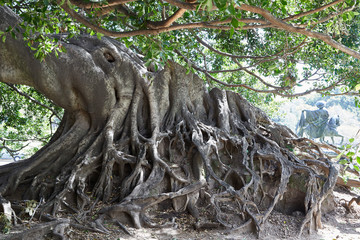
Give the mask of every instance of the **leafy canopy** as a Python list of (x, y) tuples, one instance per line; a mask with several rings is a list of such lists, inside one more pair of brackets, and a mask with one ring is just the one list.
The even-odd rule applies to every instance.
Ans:
[[(10, 6), (24, 21), (18, 26), (11, 26), (4, 32), (0, 32), (0, 39), (4, 41), (14, 35), (14, 31), (23, 31), (23, 38), (34, 51), (35, 56), (42, 60), (49, 53), (57, 55), (65, 50), (61, 43), (78, 34), (86, 33), (100, 37), (106, 36), (116, 38), (141, 56), (150, 70), (157, 71), (170, 59), (178, 62), (200, 75), (209, 85), (239, 91), (251, 101), (256, 102), (260, 99), (263, 104), (269, 103), (274, 95), (293, 97), (315, 92), (331, 93), (332, 89), (339, 87), (343, 93), (359, 94), (359, 25), (360, 21), (359, 3), (354, 0), (319, 1), (315, 0), (300, 1), (290, 0), (230, 0), (169, 0), (159, 1), (147, 0), (143, 1), (125, 0), (66, 0), (50, 1), (20, 0), (14, 1), (0, 0), (0, 4)], [(3, 98), (1, 102), (2, 110), (2, 123), (14, 112), (17, 120), (21, 120), (24, 101), (13, 100), (16, 86), (0, 85)], [(48, 100), (43, 99), (35, 90), (22, 89), (31, 97), (48, 106), (46, 114), (35, 114), (42, 119), (47, 118), (57, 111)], [(293, 90), (303, 86), (312, 86), (303, 92)], [(60, 40), (52, 39), (50, 34), (62, 34)], [(303, 70), (299, 72), (299, 65)]]

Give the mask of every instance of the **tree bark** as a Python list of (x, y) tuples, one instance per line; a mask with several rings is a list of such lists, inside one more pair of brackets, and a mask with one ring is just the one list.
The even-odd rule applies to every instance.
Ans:
[[(237, 93), (216, 89), (207, 92), (201, 79), (174, 62), (170, 62), (161, 70), (155, 73), (148, 72), (139, 58), (132, 52), (116, 41), (108, 38), (98, 39), (84, 34), (63, 44), (67, 51), (58, 57), (49, 54), (42, 63), (35, 59), (20, 37), (0, 43), (0, 82), (31, 85), (64, 109), (65, 114), (57, 131), (49, 143), (32, 157), (24, 161), (0, 167), (0, 196), (7, 199), (44, 199), (46, 203), (40, 208), (53, 214), (65, 209), (73, 211), (80, 216), (96, 202), (100, 200), (107, 205), (99, 212), (99, 217), (95, 222), (98, 229), (105, 229), (102, 223), (104, 219), (122, 220), (124, 215), (130, 216), (135, 227), (154, 226), (148, 216), (149, 211), (170, 201), (177, 212), (186, 210), (198, 219), (204, 217), (198, 210), (204, 200), (211, 206), (214, 219), (225, 227), (236, 227), (247, 226), (250, 220), (260, 233), (263, 224), (274, 209), (284, 205), (282, 198), (299, 206), (290, 206), (293, 210), (302, 209), (306, 215), (301, 230), (308, 226), (314, 228), (320, 227), (321, 204), (332, 191), (337, 177), (337, 171), (329, 161), (324, 164), (329, 171), (325, 176), (315, 165), (309, 166), (293, 154), (288, 148), (300, 146), (295, 135), (286, 127), (275, 124), (259, 109), (253, 106)], [(19, 20), (7, 7), (0, 7), (0, 31), (9, 25), (15, 25)], [(292, 187), (303, 193), (299, 199), (290, 194), (284, 195)], [(294, 185), (290, 179), (300, 177), (304, 181)]]

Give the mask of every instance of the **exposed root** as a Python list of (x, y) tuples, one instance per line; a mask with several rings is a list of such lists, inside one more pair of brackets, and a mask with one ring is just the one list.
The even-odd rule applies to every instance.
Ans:
[(43, 237), (44, 236), (49, 235), (53, 237), (55, 236), (56, 237), (60, 239), (67, 239), (64, 234), (65, 230), (70, 224), (70, 220), (68, 219), (59, 219), (59, 220), (43, 223), (37, 224), (28, 229), (24, 230), (20, 232), (14, 233), (7, 235), (2, 235), (1, 238), (5, 240), (16, 239), (42, 239)]
[[(238, 229), (253, 227), (257, 233), (261, 232), (264, 223), (275, 209), (290, 211), (301, 209), (306, 215), (299, 234), (306, 228), (315, 229), (321, 227), (321, 205), (331, 192), (336, 182), (338, 170), (327, 160), (328, 156), (322, 151), (323, 147), (307, 139), (299, 139), (286, 127), (272, 123), (262, 111), (252, 106), (238, 94), (214, 89), (210, 93), (204, 90), (202, 80), (192, 74), (186, 74), (186, 70), (172, 62), (162, 71), (158, 72), (152, 82), (147, 81), (133, 61), (124, 57), (121, 63), (122, 70), (128, 75), (116, 75), (109, 97), (114, 103), (101, 124), (93, 112), (77, 111), (67, 113), (57, 134), (50, 144), (29, 160), (0, 168), (0, 195), (9, 199), (23, 198), (34, 199), (45, 199), (46, 203), (40, 208), (44, 212), (49, 212), (54, 216), (68, 212), (76, 213), (79, 225), (91, 225), (90, 229), (104, 233), (110, 232), (104, 225), (106, 218), (118, 224), (123, 231), (130, 234), (123, 223), (130, 219), (133, 227), (160, 227), (175, 223), (171, 220), (165, 224), (157, 224), (152, 221), (153, 212), (160, 207), (171, 207), (177, 211), (187, 211), (198, 220), (203, 217), (199, 211), (200, 204), (207, 205), (213, 214), (214, 222), (198, 223), (197, 228), (220, 225), (227, 228)], [(52, 233), (63, 239), (68, 222), (58, 222)], [(291, 187), (301, 194), (300, 198), (286, 194)], [(98, 211), (100, 204), (110, 204)], [(295, 206), (286, 206), (286, 201), (291, 202)], [(90, 218), (99, 213), (95, 222)]]
[(117, 220), (115, 220), (115, 221), (124, 232), (129, 235), (132, 235), (127, 229), (124, 225)]
[(345, 199), (341, 199), (339, 200), (340, 204), (344, 207), (347, 213), (350, 213), (354, 211), (351, 208), (352, 203), (356, 202), (357, 205), (360, 205), (360, 196), (357, 197), (353, 197), (350, 201), (346, 201)]
[(131, 216), (133, 223), (136, 228), (141, 228), (144, 224), (151, 227), (155, 225), (151, 224), (146, 214), (146, 210), (166, 200), (171, 199), (182, 196), (185, 196), (193, 192), (198, 191), (204, 186), (204, 183), (198, 182), (187, 186), (176, 192), (170, 192), (152, 196), (144, 198), (143, 197), (139, 198), (135, 198), (127, 197), (124, 201), (119, 204), (106, 208), (105, 208), (100, 211), (101, 215), (100, 218), (111, 217), (109, 218), (114, 219), (119, 218), (119, 215), (125, 213)]

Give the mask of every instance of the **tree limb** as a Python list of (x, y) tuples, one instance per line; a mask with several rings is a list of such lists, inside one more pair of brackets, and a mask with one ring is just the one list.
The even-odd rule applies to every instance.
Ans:
[(337, 0), (335, 1), (330, 3), (322, 6), (318, 8), (308, 11), (297, 14), (286, 18), (282, 20), (285, 21), (289, 21), (301, 18), (302, 17), (313, 14), (319, 12), (328, 8), (336, 5), (342, 2), (344, 2), (344, 0)]
[(278, 19), (271, 14), (267, 11), (258, 7), (252, 6), (245, 4), (244, 4), (240, 6), (241, 11), (242, 10), (249, 11), (249, 12), (256, 13), (261, 15), (271, 23), (278, 28), (286, 31), (300, 34), (313, 38), (321, 40), (330, 46), (358, 59), (360, 59), (360, 53), (349, 48), (344, 45), (339, 43), (334, 40), (328, 35), (321, 33), (311, 31), (303, 28), (295, 27), (282, 21), (283, 20)]
[(70, 0), (71, 3), (81, 8), (87, 8), (87, 9), (91, 8), (95, 8), (110, 7), (116, 6), (127, 3), (137, 1), (135, 0), (110, 0), (102, 2), (98, 2), (79, 0)]

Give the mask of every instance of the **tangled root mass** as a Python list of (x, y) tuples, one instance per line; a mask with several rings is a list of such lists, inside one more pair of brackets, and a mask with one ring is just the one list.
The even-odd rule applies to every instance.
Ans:
[[(136, 228), (157, 226), (152, 220), (154, 208), (171, 208), (177, 211), (187, 211), (197, 219), (215, 222), (230, 229), (252, 226), (260, 233), (262, 226), (273, 210), (282, 210), (288, 213), (300, 210), (306, 215), (300, 230), (321, 228), (321, 205), (331, 193), (337, 178), (337, 170), (325, 159), (318, 158), (309, 162), (294, 155), (294, 149), (300, 150), (304, 145), (288, 128), (274, 123), (259, 109), (253, 106), (237, 93), (216, 89), (206, 90), (201, 79), (174, 62), (169, 62), (164, 69), (155, 73), (147, 72), (135, 54), (112, 40), (104, 38), (100, 41), (86, 35), (66, 44), (69, 52), (59, 58), (49, 56), (43, 64), (54, 74), (43, 74), (35, 87), (65, 109), (65, 114), (57, 131), (49, 143), (31, 158), (21, 162), (0, 167), (0, 194), (4, 200), (34, 199), (45, 202), (39, 208), (53, 215), (63, 211), (76, 213), (79, 221), (87, 219), (87, 215), (98, 201), (105, 203), (92, 226), (100, 231), (108, 231), (102, 224), (104, 219), (111, 219), (122, 225), (127, 218)], [(49, 81), (49, 76), (55, 81), (61, 82), (64, 87), (56, 89), (62, 93), (52, 97), (50, 89), (42, 88), (39, 83)], [(67, 66), (69, 59), (80, 62), (85, 70), (79, 75), (77, 67)], [(206, 205), (213, 217), (207, 220), (199, 209)], [(51, 66), (62, 67), (62, 73), (51, 70)], [(91, 70), (88, 77), (84, 72), (95, 67), (101, 68), (97, 71)]]

